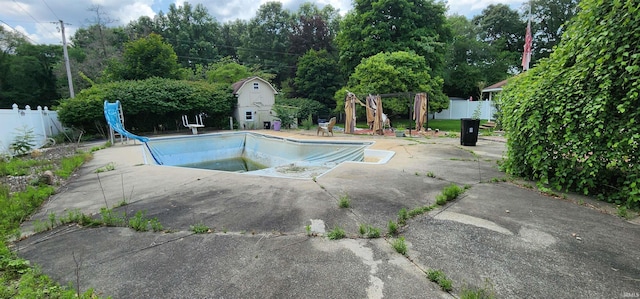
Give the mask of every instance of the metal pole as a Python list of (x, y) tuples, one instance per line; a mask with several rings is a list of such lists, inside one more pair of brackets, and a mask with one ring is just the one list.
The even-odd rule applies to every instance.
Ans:
[(61, 20), (59, 20), (61, 28), (62, 37), (63, 43), (63, 51), (66, 68), (67, 75), (70, 94), (70, 98), (75, 98), (73, 85), (69, 59), (67, 50), (67, 46), (65, 33), (64, 22)]

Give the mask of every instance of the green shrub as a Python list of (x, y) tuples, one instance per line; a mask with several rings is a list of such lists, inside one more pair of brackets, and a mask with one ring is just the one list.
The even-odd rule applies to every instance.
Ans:
[(548, 59), (542, 60), (532, 69), (510, 80), (499, 98), (503, 108), (503, 124), (507, 133), (507, 158), (502, 166), (507, 173), (534, 180), (558, 190), (572, 190), (618, 204), (626, 204), (630, 207), (640, 206), (640, 111), (640, 55), (636, 52), (640, 45), (640, 33), (637, 29), (640, 19), (637, 1), (607, 1), (585, 0), (580, 2), (579, 12), (567, 25), (562, 40)]
[(26, 127), (20, 128), (22, 129), (17, 129), (18, 132), (12, 143), (9, 145), (9, 149), (16, 155), (23, 155), (28, 153), (32, 150), (35, 145), (35, 137), (33, 129)]
[(127, 130), (135, 127), (137, 131), (152, 131), (160, 125), (167, 129), (179, 129), (183, 125), (176, 125), (176, 121), (180, 120), (182, 115), (194, 115), (200, 113), (206, 113), (205, 123), (206, 127), (223, 128), (228, 128), (228, 115), (231, 115), (236, 100), (227, 84), (212, 84), (201, 81), (190, 81), (156, 78), (141, 80), (121, 81), (94, 85), (90, 88), (81, 91), (75, 98), (62, 100), (58, 109), (59, 119), (65, 126), (79, 128), (90, 134), (99, 133), (96, 125), (104, 127), (106, 123), (103, 110), (103, 104), (106, 99), (112, 102), (120, 99), (125, 115)]
[(302, 126), (305, 130), (309, 130), (314, 127), (313, 119), (311, 114), (309, 114), (308, 118), (302, 121)]

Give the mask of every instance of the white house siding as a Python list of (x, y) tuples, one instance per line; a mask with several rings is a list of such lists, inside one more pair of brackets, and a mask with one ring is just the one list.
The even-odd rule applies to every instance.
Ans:
[[(264, 122), (268, 122), (271, 127), (274, 119), (271, 110), (275, 102), (275, 96), (276, 92), (269, 83), (257, 77), (245, 81), (240, 88), (235, 93), (237, 97), (237, 107), (234, 115), (239, 125), (239, 129), (263, 129)], [(247, 113), (250, 113), (251, 119), (247, 119)]]

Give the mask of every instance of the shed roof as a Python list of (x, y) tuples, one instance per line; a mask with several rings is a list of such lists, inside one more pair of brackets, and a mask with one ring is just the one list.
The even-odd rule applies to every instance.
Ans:
[(239, 90), (248, 82), (252, 81), (255, 79), (259, 80), (266, 84), (273, 90), (274, 94), (278, 93), (272, 85), (267, 81), (257, 76), (253, 76), (255, 77), (251, 77), (243, 79), (237, 82), (232, 85), (233, 93), (235, 95), (237, 95)]
[(483, 89), (482, 92), (489, 92), (502, 91), (503, 87), (508, 82), (508, 78), (504, 80), (489, 86)]

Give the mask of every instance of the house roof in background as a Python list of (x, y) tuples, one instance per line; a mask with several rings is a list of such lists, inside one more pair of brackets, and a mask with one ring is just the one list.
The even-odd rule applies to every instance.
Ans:
[(483, 89), (482, 92), (489, 92), (502, 91), (503, 87), (508, 82), (508, 78), (504, 80), (489, 86)]
[(239, 90), (248, 82), (253, 80), (256, 79), (266, 84), (273, 90), (274, 94), (278, 93), (272, 85), (267, 81), (257, 76), (253, 76), (255, 77), (251, 77), (243, 79), (237, 82), (232, 85), (233, 93), (235, 95), (237, 95)]

